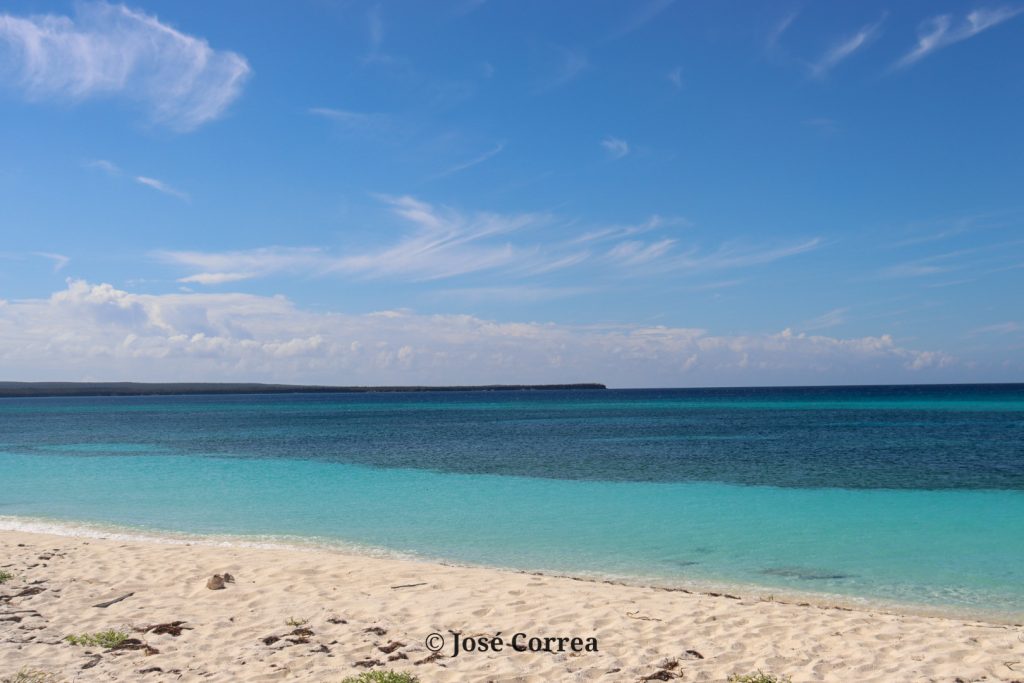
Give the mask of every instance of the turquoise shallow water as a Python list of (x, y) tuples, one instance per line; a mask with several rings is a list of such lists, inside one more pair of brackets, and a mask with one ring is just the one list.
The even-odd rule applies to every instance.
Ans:
[(821, 397), (756, 397), (752, 405), (740, 399), (602, 391), (592, 396), (303, 397), (161, 398), (0, 401), (0, 526), (15, 527), (32, 518), (117, 525), (139, 530), (346, 543), (457, 561), (686, 585), (733, 586), (760, 593), (825, 593), (852, 601), (895, 603), (1009, 619), (1024, 618), (1024, 493), (1021, 489), (1021, 399), (1004, 391), (994, 397), (957, 395), (940, 408), (920, 407), (943, 399), (868, 397), (885, 408), (857, 406), (856, 412)]

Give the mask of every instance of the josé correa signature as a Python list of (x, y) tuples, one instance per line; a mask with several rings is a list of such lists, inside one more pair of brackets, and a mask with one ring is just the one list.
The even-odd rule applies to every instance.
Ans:
[[(521, 653), (528, 652), (543, 652), (554, 653), (573, 652), (578, 653), (599, 651), (598, 642), (595, 637), (563, 636), (533, 636), (520, 632), (515, 633), (510, 639), (506, 639), (500, 631), (492, 635), (465, 635), (451, 631), (452, 657), (457, 657), (463, 652), (502, 652), (508, 650)], [(425, 638), (425, 646), (433, 652), (439, 652), (445, 647), (446, 641), (445, 637), (438, 633), (432, 633)]]

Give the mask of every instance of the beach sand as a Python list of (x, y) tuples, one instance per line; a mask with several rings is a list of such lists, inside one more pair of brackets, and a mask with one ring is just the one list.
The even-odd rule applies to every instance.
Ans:
[[(657, 680), (718, 681), (759, 670), (791, 676), (793, 681), (1024, 681), (1024, 629), (1020, 626), (692, 593), (499, 570), (370, 557), (327, 550), (172, 544), (151, 540), (122, 540), (4, 531), (0, 533), (0, 567), (16, 576), (0, 587), (0, 680), (25, 668), (46, 670), (67, 681), (215, 681), (340, 680), (371, 668), (412, 672), (423, 681), (624, 681)], [(534, 636), (596, 638), (598, 652), (519, 653), (510, 646), (516, 632)], [(65, 643), (66, 635), (112, 629), (131, 630), (141, 649), (114, 651)], [(465, 652), (452, 658), (452, 630), (468, 636), (503, 634), (503, 652)], [(185, 621), (180, 635), (138, 632), (149, 625)], [(441, 657), (433, 656), (424, 641), (433, 632), (447, 639)], [(207, 589), (207, 579), (225, 571), (235, 578), (222, 590)], [(104, 608), (94, 606), (130, 593), (129, 597)]]

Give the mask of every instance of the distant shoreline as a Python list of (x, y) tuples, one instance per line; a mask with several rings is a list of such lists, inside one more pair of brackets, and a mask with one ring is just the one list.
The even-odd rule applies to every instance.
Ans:
[(604, 384), (592, 383), (521, 385), (414, 386), (341, 386), (246, 383), (148, 383), (126, 382), (0, 382), (0, 398), (55, 397), (184, 395), (265, 394), (350, 393), (451, 392), (502, 391), (599, 390), (608, 389)]

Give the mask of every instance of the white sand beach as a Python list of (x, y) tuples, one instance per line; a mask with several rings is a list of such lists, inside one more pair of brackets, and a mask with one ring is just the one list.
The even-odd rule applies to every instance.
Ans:
[[(700, 594), (472, 567), (370, 557), (325, 550), (170, 544), (148, 540), (123, 540), (5, 531), (0, 532), (0, 568), (14, 576), (0, 587), (0, 680), (27, 669), (44, 670), (66, 681), (339, 681), (368, 669), (408, 670), (422, 681), (630, 681), (653, 680), (719, 681), (758, 670), (791, 676), (793, 681), (1024, 681), (1024, 629), (1020, 626)], [(596, 638), (597, 651), (538, 653), (515, 651), (511, 641), (518, 632), (534, 637)], [(65, 636), (120, 628), (138, 640), (133, 649), (109, 651), (101, 647), (70, 645)], [(503, 636), (502, 652), (464, 652), (452, 657), (453, 630), (465, 636)], [(210, 576), (227, 572), (235, 579), (219, 591), (206, 588)], [(447, 640), (439, 657), (428, 650), (424, 641), (434, 632)], [(180, 622), (180, 636), (173, 627), (144, 632), (150, 626)], [(128, 595), (107, 607), (95, 606)]]

